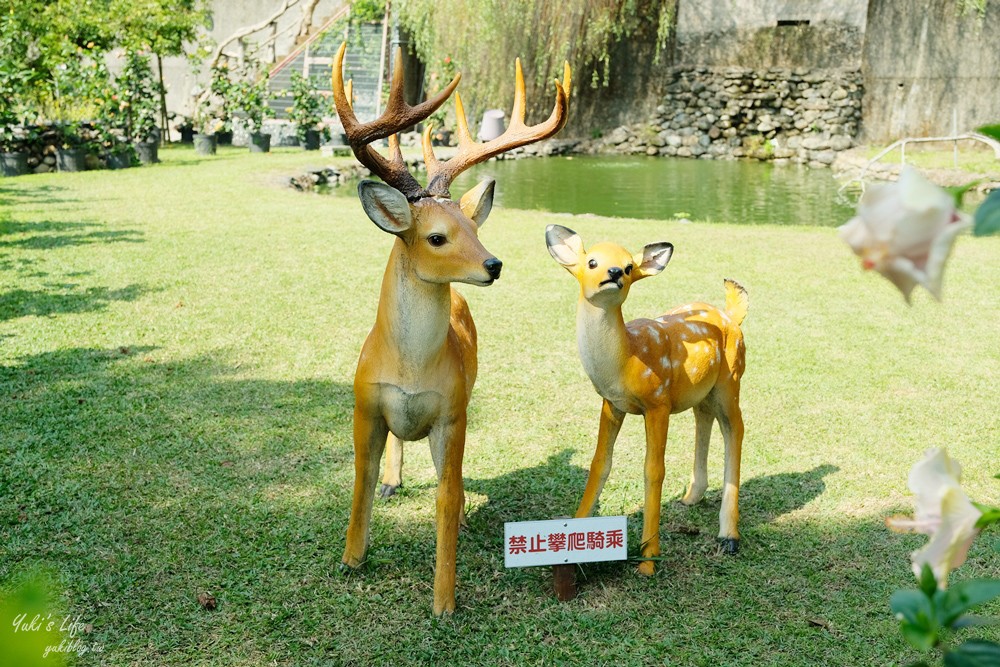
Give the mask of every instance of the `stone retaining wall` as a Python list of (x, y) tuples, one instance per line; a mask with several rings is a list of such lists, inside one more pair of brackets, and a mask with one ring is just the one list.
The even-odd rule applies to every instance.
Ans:
[(588, 152), (608, 152), (716, 159), (748, 158), (791, 162), (819, 167), (832, 165), (837, 153), (853, 146), (861, 123), (862, 78), (859, 70), (819, 70), (775, 68), (756, 70), (736, 67), (714, 68), (672, 68), (663, 102), (646, 122), (616, 128), (606, 136), (588, 142), (579, 149)]

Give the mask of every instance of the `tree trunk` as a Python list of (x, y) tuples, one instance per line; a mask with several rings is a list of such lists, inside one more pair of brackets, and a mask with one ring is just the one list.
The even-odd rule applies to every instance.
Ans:
[(165, 93), (165, 89), (162, 59), (159, 53), (156, 54), (158, 67), (160, 100), (161, 106), (160, 112), (161, 130), (161, 144), (165, 144), (171, 141), (170, 134), (167, 107)]

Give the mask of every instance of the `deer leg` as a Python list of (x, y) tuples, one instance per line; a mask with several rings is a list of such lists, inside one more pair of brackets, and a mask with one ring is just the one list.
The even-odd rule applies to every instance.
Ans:
[(719, 537), (726, 553), (733, 554), (738, 553), (740, 536), (738, 531), (739, 511), (738, 504), (742, 442), (744, 434), (744, 426), (737, 392), (729, 396), (720, 396), (719, 421), (725, 444), (725, 460), (724, 487), (720, 513), (720, 528)]
[(384, 419), (379, 415), (366, 414), (361, 406), (356, 405), (354, 417), (355, 478), (351, 512), (347, 532), (346, 544), (342, 564), (352, 568), (358, 567), (364, 559), (368, 545), (375, 484), (377, 480), (380, 460), (388, 432), (388, 428)]
[[(664, 463), (665, 449), (670, 413), (669, 407), (662, 407), (645, 413), (646, 449), (644, 472), (645, 494), (641, 555), (646, 558), (658, 556), (660, 552), (659, 530), (662, 486), (664, 475)], [(639, 574), (652, 575), (655, 569), (654, 561), (642, 561), (638, 567)]]
[(705, 407), (699, 405), (694, 407), (695, 422), (695, 447), (693, 468), (689, 486), (681, 502), (687, 505), (692, 505), (701, 501), (707, 488), (707, 461), (712, 428), (716, 417)]
[(397, 488), (402, 485), (402, 481), (401, 474), (403, 462), (403, 441), (390, 432), (386, 444), (386, 467), (379, 492), (380, 498), (388, 498), (395, 494)]
[(577, 518), (587, 517), (592, 514), (608, 477), (612, 466), (613, 448), (622, 425), (625, 413), (618, 410), (610, 403), (605, 400), (602, 407), (597, 445), (588, 476), (583, 497), (576, 513)]
[(466, 418), (464, 413), (458, 420), (444, 426), (435, 426), (430, 435), (431, 451), (439, 479), (436, 504), (436, 557), (433, 612), (436, 616), (454, 612), (458, 532), (460, 523), (464, 518), (464, 490), (462, 470), (466, 430)]

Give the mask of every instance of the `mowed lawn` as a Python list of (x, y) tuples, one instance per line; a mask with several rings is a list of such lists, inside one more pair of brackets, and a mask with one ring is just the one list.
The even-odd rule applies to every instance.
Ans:
[[(457, 614), (442, 620), (432, 618), (435, 477), (425, 441), (407, 445), (401, 494), (375, 506), (368, 563), (349, 577), (338, 573), (353, 483), (352, 378), (359, 349), (371, 325), (391, 238), (367, 221), (356, 199), (298, 193), (282, 186), (288, 175), (322, 159), (287, 150), (255, 157), (233, 148), (212, 159), (171, 148), (160, 165), (124, 171), (37, 176), (0, 180), (0, 586), (11, 586), (39, 567), (50, 575), (59, 610), (93, 626), (83, 643), (104, 648), (76, 660), (82, 665), (886, 665), (914, 662), (887, 607), (892, 590), (914, 585), (907, 558), (926, 538), (888, 533), (883, 518), (911, 510), (906, 474), (927, 447), (944, 446), (964, 465), (966, 490), (977, 501), (1000, 503), (1000, 282), (1000, 238), (960, 238), (950, 262), (942, 304), (919, 291), (911, 308), (880, 276), (865, 272), (832, 229), (627, 220), (495, 209), (480, 238), (504, 263), (503, 277), (491, 288), (464, 287), (479, 329), (479, 377), (472, 403), (464, 469), (469, 527), (459, 537)], [(637, 252), (647, 242), (669, 240), (677, 248), (665, 273), (634, 286), (625, 317), (651, 315), (696, 298), (722, 305), (724, 277), (740, 280), (751, 296), (742, 402), (746, 422), (741, 499), (742, 550), (732, 558), (716, 548), (722, 467), (721, 435), (713, 435), (708, 497), (694, 509), (678, 504), (692, 465), (693, 416), (675, 415), (668, 440), (661, 535), (664, 561), (653, 578), (640, 577), (631, 562), (582, 566), (577, 600), (556, 602), (548, 568), (504, 570), (503, 522), (571, 515), (579, 501), (596, 438), (600, 402), (577, 359), (575, 329), (577, 284), (546, 252), (543, 229), (551, 222), (573, 227), (589, 242), (614, 239)], [(643, 423), (630, 416), (620, 437), (599, 513), (628, 516), (630, 553), (637, 553), (642, 514)], [(997, 575), (996, 532), (979, 539), (955, 579)], [(202, 609), (200, 593), (215, 595), (217, 610)]]

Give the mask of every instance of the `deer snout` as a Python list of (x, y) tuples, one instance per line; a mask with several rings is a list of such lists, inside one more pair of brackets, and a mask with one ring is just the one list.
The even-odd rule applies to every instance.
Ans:
[(610, 267), (607, 272), (611, 280), (617, 281), (623, 277), (624, 272), (621, 268), (617, 267)]
[(490, 277), (494, 280), (498, 279), (500, 276), (502, 268), (502, 261), (495, 257), (492, 257), (484, 261), (483, 265)]

